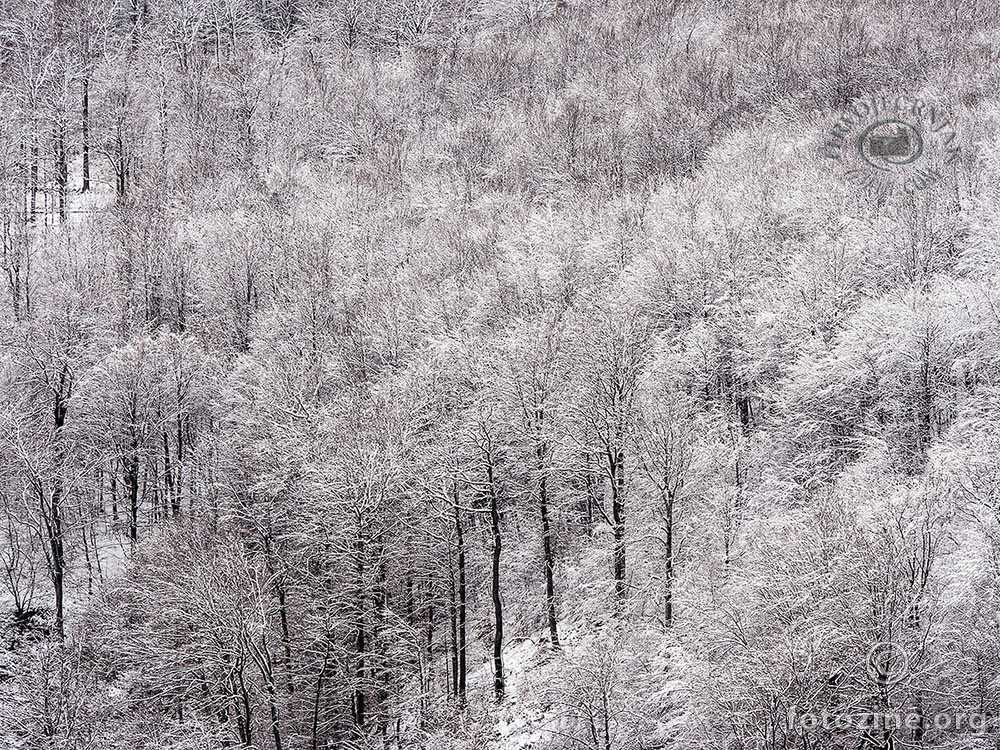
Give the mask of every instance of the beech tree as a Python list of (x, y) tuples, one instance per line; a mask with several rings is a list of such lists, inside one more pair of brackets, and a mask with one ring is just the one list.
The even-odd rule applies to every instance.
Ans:
[(607, 483), (610, 507), (606, 505), (606, 498), (598, 498), (597, 509), (613, 532), (612, 565), (615, 598), (620, 604), (629, 591), (626, 570), (627, 553), (626, 520), (627, 495), (629, 488), (629, 450), (637, 420), (637, 400), (640, 376), (649, 354), (651, 337), (648, 324), (633, 311), (617, 311), (606, 312), (595, 321), (587, 339), (581, 362), (586, 399), (577, 412), (586, 451), (595, 457), (596, 470)]

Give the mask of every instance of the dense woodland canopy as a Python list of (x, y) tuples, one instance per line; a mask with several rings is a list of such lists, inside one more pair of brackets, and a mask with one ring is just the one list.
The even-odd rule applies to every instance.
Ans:
[[(995, 747), (1000, 717), (1000, 10), (991, 0), (42, 0), (2, 0), (0, 21), (0, 746), (28, 750), (363, 750), (589, 750)], [(926, 190), (881, 192), (853, 183), (819, 150), (833, 122), (860, 96), (918, 96), (949, 111), (962, 153)], [(920, 725), (881, 733), (789, 726), (792, 708), (985, 713), (986, 731)], [(906, 651), (908, 669), (900, 680), (865, 681), (869, 649), (887, 641)]]

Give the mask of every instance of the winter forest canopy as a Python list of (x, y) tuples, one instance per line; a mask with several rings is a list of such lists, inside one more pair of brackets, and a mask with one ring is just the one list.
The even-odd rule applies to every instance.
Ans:
[[(1000, 8), (982, 0), (0, 0), (0, 748), (15, 750), (792, 750), (997, 747), (1000, 710)], [(911, 97), (947, 112), (956, 150), (918, 190), (855, 179), (823, 149), (839, 119), (870, 97)], [(828, 726), (795, 718), (824, 713), (916, 716), (904, 726)], [(886, 164), (919, 136), (897, 128), (868, 154)]]

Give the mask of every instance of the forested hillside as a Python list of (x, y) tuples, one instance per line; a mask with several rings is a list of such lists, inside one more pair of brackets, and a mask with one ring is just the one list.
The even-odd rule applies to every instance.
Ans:
[[(1000, 718), (1000, 7), (980, 0), (0, 0), (0, 748), (15, 750), (805, 750), (997, 747)], [(927, 105), (914, 118), (850, 147), (872, 96)], [(846, 725), (800, 719), (904, 713), (906, 725)], [(890, 177), (907, 147), (926, 165), (903, 182)]]

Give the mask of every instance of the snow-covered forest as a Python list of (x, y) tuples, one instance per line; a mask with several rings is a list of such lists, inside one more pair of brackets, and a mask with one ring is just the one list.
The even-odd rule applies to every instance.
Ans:
[[(4, 750), (879, 750), (996, 748), (1000, 729), (1000, 7), (982, 0), (0, 0), (0, 747)], [(883, 100), (904, 113), (879, 119), (870, 102)]]

